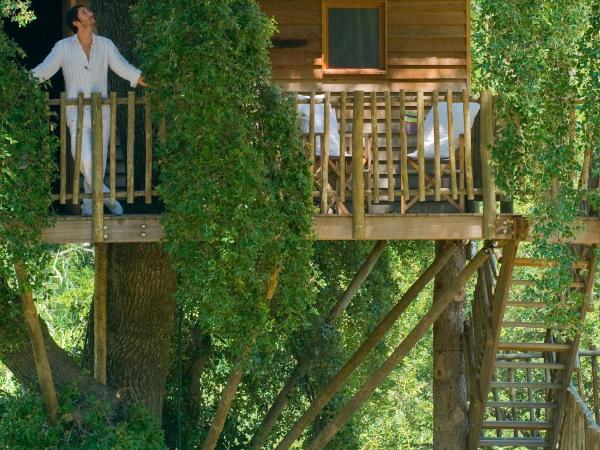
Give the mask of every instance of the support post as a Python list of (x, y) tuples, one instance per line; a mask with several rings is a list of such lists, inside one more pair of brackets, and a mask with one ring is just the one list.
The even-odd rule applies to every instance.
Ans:
[(480, 142), (483, 198), (483, 239), (493, 239), (495, 234), (496, 210), (496, 191), (495, 178), (492, 167), (491, 147), (494, 142), (493, 98), (490, 91), (484, 91), (481, 93)]
[(596, 352), (598, 348), (595, 344), (591, 349), (593, 353), (591, 357), (592, 377), (593, 401), (593, 408), (595, 419), (597, 424), (600, 424), (600, 388), (598, 368), (598, 364)]
[(107, 244), (98, 242), (95, 246), (95, 286), (93, 316), (94, 316), (94, 378), (101, 384), (106, 385), (107, 381)]
[(365, 204), (363, 162), (363, 133), (364, 111), (364, 91), (355, 91), (353, 102), (353, 119), (352, 142), (352, 167), (353, 189), (352, 195), (353, 199), (353, 238), (356, 240), (365, 240)]
[[(300, 356), (296, 366), (284, 386), (279, 392), (267, 414), (261, 423), (258, 430), (251, 443), (251, 450), (259, 450), (263, 448), (270, 432), (287, 404), (289, 397), (296, 388), (301, 379), (312, 364), (314, 357), (314, 352), (307, 353)], [(378, 241), (373, 248), (349, 284), (347, 288), (332, 308), (327, 318), (325, 326), (332, 326), (343, 313), (362, 285), (383, 253), (387, 245), (387, 241)]]
[(58, 423), (58, 401), (46, 348), (37, 312), (33, 299), (31, 288), (29, 285), (27, 273), (24, 267), (21, 263), (15, 263), (15, 270), (19, 286), (21, 301), (23, 309), (24, 318), (27, 325), (29, 337), (31, 343), (39, 382), (49, 424), (53, 426)]
[(313, 402), (309, 408), (280, 443), (275, 450), (287, 450), (301, 434), (306, 427), (312, 422), (343, 385), (354, 371), (369, 354), (372, 349), (382, 340), (397, 320), (429, 282), (444, 266), (453, 253), (452, 246), (436, 259), (432, 264), (415, 282), (406, 292), (402, 298), (394, 307), (379, 323), (375, 329), (339, 372), (333, 377), (317, 399)]
[(103, 190), (104, 166), (103, 143), (102, 103), (102, 101), (100, 93), (92, 93), (92, 100), (91, 114), (92, 126), (92, 196), (93, 240), (95, 243), (104, 242), (104, 194)]
[(460, 273), (453, 282), (438, 299), (410, 333), (406, 337), (387, 360), (383, 364), (358, 390), (356, 394), (344, 405), (336, 417), (318, 433), (305, 449), (310, 450), (322, 450), (327, 444), (349, 420), (352, 416), (368, 399), (377, 388), (390, 374), (439, 317), (464, 287), (466, 283), (472, 275), (489, 257), (487, 249), (482, 249)]

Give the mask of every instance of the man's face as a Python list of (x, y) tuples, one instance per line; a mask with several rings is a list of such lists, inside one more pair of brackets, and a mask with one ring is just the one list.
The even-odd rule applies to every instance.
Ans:
[(76, 27), (86, 29), (94, 27), (96, 22), (93, 11), (87, 7), (83, 7), (78, 9), (77, 20), (73, 22)]

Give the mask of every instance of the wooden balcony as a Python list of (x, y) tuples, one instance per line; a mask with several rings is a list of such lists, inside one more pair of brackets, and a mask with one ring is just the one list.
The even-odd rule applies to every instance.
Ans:
[[(304, 147), (314, 175), (315, 228), (319, 240), (369, 239), (453, 239), (510, 238), (525, 231), (526, 223), (521, 217), (513, 215), (497, 215), (496, 191), (490, 165), (490, 153), (486, 144), (493, 140), (494, 121), (491, 96), (472, 97), (468, 92), (310, 92), (290, 94), (297, 105), (299, 125), (304, 137)], [(149, 97), (137, 97), (131, 92), (122, 99), (112, 92), (107, 100), (94, 95), (91, 99), (66, 100), (65, 96), (48, 101), (58, 116), (60, 143), (58, 159), (59, 173), (53, 196), (59, 217), (56, 227), (44, 233), (48, 242), (141, 242), (158, 240), (164, 236), (159, 221), (162, 206), (155, 189), (158, 177), (153, 162), (155, 143), (167, 138), (167, 124), (153, 125)], [(76, 109), (78, 118), (91, 113), (93, 152), (93, 193), (84, 193), (78, 170), (82, 155), (82, 127), (77, 128), (74, 153), (70, 151), (70, 136), (67, 130), (67, 108)], [(107, 173), (102, 177), (102, 142), (102, 106), (111, 105)], [(120, 200), (125, 208), (125, 216), (104, 215), (103, 201), (105, 197)], [(79, 202), (86, 197), (94, 200), (92, 218), (80, 216)], [(598, 234), (599, 224), (591, 221), (579, 239), (587, 242)], [(483, 202), (483, 214), (468, 212), (471, 201)], [(102, 194), (102, 182), (110, 189), (110, 193)]]

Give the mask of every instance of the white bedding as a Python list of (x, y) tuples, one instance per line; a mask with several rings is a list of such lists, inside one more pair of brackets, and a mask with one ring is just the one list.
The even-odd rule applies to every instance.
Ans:
[[(448, 106), (447, 102), (439, 102), (440, 142), (440, 155), (441, 159), (449, 159), (448, 119)], [(426, 159), (434, 159), (435, 155), (434, 150), (434, 128), (433, 107), (428, 113), (425, 120), (424, 129), (424, 146)], [(458, 141), (459, 135), (464, 134), (463, 103), (453, 103), (454, 147), (454, 151), (458, 146)], [(475, 118), (479, 111), (480, 107), (479, 103), (469, 103), (470, 128), (472, 128)], [(411, 159), (419, 157), (416, 151), (408, 155)]]
[[(329, 112), (330, 125), (329, 142), (329, 157), (340, 157), (340, 149), (339, 126), (334, 108), (330, 105)], [(317, 136), (315, 146), (316, 153), (319, 157), (321, 153), (321, 146), (322, 136), (324, 132), (324, 103), (317, 103), (315, 106), (315, 127), (314, 131)], [(300, 121), (300, 126), (302, 133), (308, 135), (310, 128), (309, 120), (310, 116), (310, 103), (298, 104), (298, 114)], [(309, 96), (298, 95), (298, 99), (303, 100), (310, 100)], [(316, 99), (322, 101), (324, 98), (324, 94), (314, 96)]]

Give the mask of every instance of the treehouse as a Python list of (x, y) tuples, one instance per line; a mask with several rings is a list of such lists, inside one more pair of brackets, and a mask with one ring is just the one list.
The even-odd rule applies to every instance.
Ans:
[[(471, 92), (470, 0), (425, 1), (421, 0), (259, 0), (260, 7), (279, 24), (271, 52), (272, 80), (291, 96), (297, 105), (298, 120), (314, 179), (315, 229), (318, 240), (383, 240), (489, 241), (488, 245), (472, 259), (415, 330), (418, 339), (453, 300), (472, 274), (478, 273), (465, 346), (469, 389), (468, 432), (469, 448), (490, 447), (547, 448), (599, 448), (600, 428), (581, 437), (580, 409), (569, 388), (578, 355), (580, 335), (568, 336), (544, 322), (511, 321), (511, 310), (527, 308), (535, 312), (546, 307), (544, 299), (525, 301), (520, 298), (532, 281), (518, 278), (519, 268), (543, 269), (556, 262), (519, 257), (518, 242), (528, 239), (528, 218), (513, 213), (510, 200), (502, 198), (495, 185), (490, 149), (497, 124), (492, 93), (484, 92), (474, 97)], [(68, 99), (63, 92), (47, 101), (57, 115), (60, 144), (57, 157), (59, 173), (53, 196), (59, 216), (55, 227), (44, 231), (45, 240), (51, 243), (90, 242), (94, 244), (159, 241), (164, 235), (160, 222), (160, 206), (153, 163), (155, 143), (168, 139), (168, 123), (152, 126), (150, 98), (131, 92), (125, 95)], [(91, 106), (94, 148), (102, 148), (102, 105), (112, 105), (108, 164), (105, 175), (98, 150), (93, 165), (93, 193), (84, 194), (78, 168), (81, 157), (81, 130), (77, 130), (76, 148), (71, 149), (67, 129), (66, 108), (75, 106), (81, 118), (84, 106)], [(572, 240), (581, 257), (573, 267), (572, 291), (586, 299), (576, 312), (582, 324), (591, 306), (591, 293), (595, 272), (592, 247), (600, 241), (600, 220), (582, 216), (579, 232)], [(105, 215), (104, 198), (123, 201), (124, 216)], [(425, 277), (431, 280), (448, 261), (449, 254), (435, 261)], [(78, 204), (86, 197), (93, 201), (92, 217), (81, 217)], [(277, 449), (289, 448), (298, 435), (296, 427)], [(581, 182), (599, 184), (591, 177), (589, 158)], [(393, 368), (411, 347), (405, 348), (389, 358)], [(389, 313), (393, 324), (407, 304)], [(116, 125), (119, 114), (127, 125), (119, 130)], [(109, 187), (109, 193), (102, 193), (102, 183)], [(322, 432), (335, 433), (341, 425)], [(575, 116), (566, 119), (575, 127)]]

